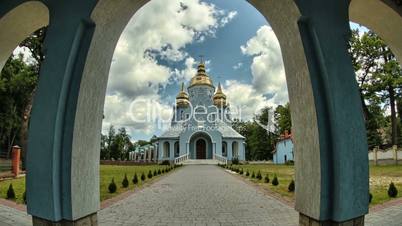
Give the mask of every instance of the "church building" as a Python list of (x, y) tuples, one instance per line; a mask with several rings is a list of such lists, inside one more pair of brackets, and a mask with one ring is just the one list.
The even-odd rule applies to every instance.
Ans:
[(176, 99), (176, 104), (173, 110), (173, 117), (171, 123), (171, 127), (158, 138), (158, 157), (159, 161), (169, 160), (174, 161), (181, 158), (188, 159), (214, 159), (231, 161), (234, 159), (245, 160), (245, 138), (233, 129), (231, 125), (229, 102), (227, 102), (220, 83), (216, 89), (211, 79), (206, 72), (205, 64), (202, 61), (198, 66), (197, 72), (186, 89), (183, 83)]

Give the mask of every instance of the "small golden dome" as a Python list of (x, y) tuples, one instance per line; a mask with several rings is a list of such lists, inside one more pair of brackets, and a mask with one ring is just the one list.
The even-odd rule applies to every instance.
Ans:
[(181, 90), (177, 96), (176, 97), (176, 105), (180, 107), (185, 107), (189, 105), (189, 97), (187, 93), (185, 92), (184, 87), (184, 83), (182, 83)]
[(218, 106), (219, 107), (226, 107), (227, 105), (226, 100), (226, 96), (223, 92), (221, 86), (221, 84), (219, 83), (217, 91), (214, 95), (213, 97), (214, 105)]
[(205, 85), (209, 86), (214, 87), (212, 81), (209, 77), (206, 72), (205, 65), (202, 61), (198, 66), (197, 74), (191, 79), (190, 83), (189, 88), (193, 86), (200, 85)]

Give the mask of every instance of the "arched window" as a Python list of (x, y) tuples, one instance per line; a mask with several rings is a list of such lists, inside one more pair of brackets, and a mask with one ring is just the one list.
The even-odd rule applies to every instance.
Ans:
[(180, 156), (180, 150), (179, 141), (176, 141), (174, 145), (175, 154), (175, 158), (176, 157)]
[(165, 143), (164, 141), (163, 150), (163, 157), (166, 158), (170, 157), (170, 145), (168, 141), (166, 141)]
[(232, 158), (236, 158), (240, 157), (238, 155), (238, 142), (234, 141), (232, 144)]
[(226, 157), (227, 155), (227, 142), (223, 141), (222, 144), (222, 156)]

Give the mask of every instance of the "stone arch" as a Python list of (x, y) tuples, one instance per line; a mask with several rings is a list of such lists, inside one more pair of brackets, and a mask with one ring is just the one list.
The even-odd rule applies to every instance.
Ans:
[[(345, 8), (349, 1), (331, 0), (327, 1), (315, 0), (304, 1), (282, 0), (248, 0), (252, 5), (268, 19), (279, 40), (286, 72), (292, 117), (296, 157), (296, 184), (296, 207), (302, 214), (321, 221), (330, 220), (340, 222), (364, 215), (367, 211), (368, 200), (366, 192), (368, 183), (367, 169), (363, 166), (367, 161), (367, 152), (363, 134), (364, 128), (356, 86), (353, 82), (353, 69), (347, 55), (345, 40), (348, 19)], [(113, 52), (121, 33), (131, 17), (148, 0), (123, 0), (117, 1), (99, 0), (92, 12), (93, 1), (59, 2), (53, 5), (53, 14), (60, 14), (52, 23), (54, 30), (47, 37), (49, 50), (53, 50), (53, 57), (60, 56), (56, 61), (49, 58), (40, 75), (47, 80), (42, 85), (56, 84), (40, 93), (30, 135), (35, 135), (31, 142), (38, 150), (37, 154), (46, 160), (41, 162), (37, 157), (31, 164), (29, 174), (39, 176), (43, 180), (39, 183), (27, 178), (27, 185), (32, 184), (31, 188), (37, 186), (39, 195), (33, 200), (28, 196), (28, 209), (33, 216), (54, 221), (66, 220), (76, 220), (95, 212), (99, 205), (98, 188), (94, 188), (99, 182), (96, 176), (85, 181), (79, 180), (79, 175), (97, 175), (98, 169), (100, 134), (107, 79)], [(45, 102), (46, 94), (57, 94), (49, 101)], [(61, 34), (68, 37), (62, 40), (63, 48), (59, 48)], [(42, 127), (47, 133), (35, 134)], [(61, 15), (61, 12), (74, 12), (74, 18), (68, 13)], [(35, 170), (35, 164), (46, 165)], [(62, 22), (71, 22), (66, 28)], [(344, 168), (339, 167), (338, 163), (344, 163)], [(92, 10), (91, 18), (86, 14)], [(50, 119), (43, 125), (43, 119)]]
[(392, 0), (351, 0), (349, 7), (349, 16), (351, 21), (358, 23), (365, 26), (380, 36), (387, 44), (391, 49), (399, 61), (402, 62), (402, 5), (397, 5), (396, 1)]
[(37, 30), (48, 25), (49, 23), (49, 11), (46, 5), (39, 1), (27, 1), (17, 6), (0, 18), (0, 30), (8, 32), (0, 32), (0, 71), (16, 47), (31, 34)]
[(190, 158), (197, 159), (197, 142), (201, 139), (205, 141), (205, 146), (206, 144), (205, 151), (205, 158), (208, 159), (212, 159), (213, 157), (213, 141), (211, 137), (208, 133), (200, 131), (196, 132), (195, 132), (189, 137), (189, 141), (188, 142), (190, 146)]

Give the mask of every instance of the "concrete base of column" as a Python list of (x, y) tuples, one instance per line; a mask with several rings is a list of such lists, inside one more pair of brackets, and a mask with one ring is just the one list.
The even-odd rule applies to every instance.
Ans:
[(364, 216), (359, 217), (348, 221), (343, 222), (323, 221), (318, 221), (305, 215), (301, 214), (300, 213), (299, 220), (299, 226), (364, 226)]
[(33, 217), (33, 226), (98, 226), (97, 219), (97, 213), (90, 215), (80, 219), (74, 221), (70, 221), (64, 220), (57, 222), (50, 221), (45, 219), (38, 218), (34, 216)]

